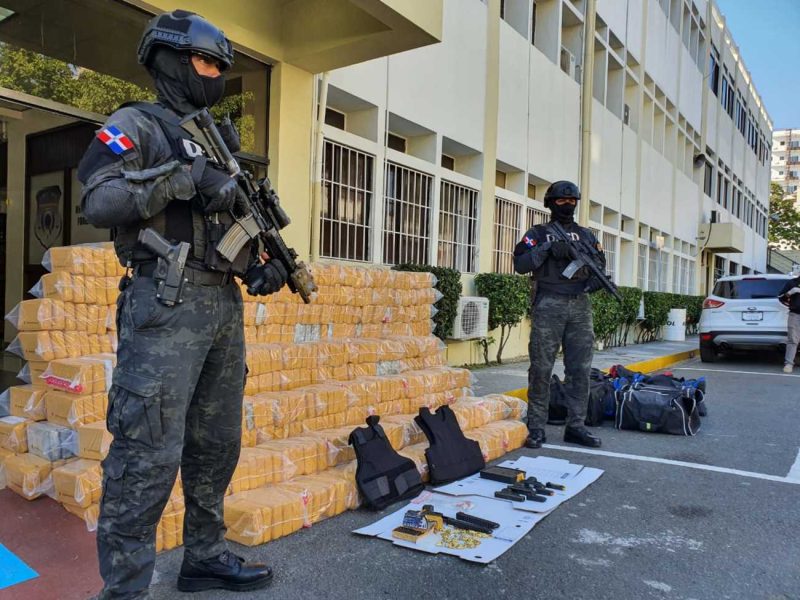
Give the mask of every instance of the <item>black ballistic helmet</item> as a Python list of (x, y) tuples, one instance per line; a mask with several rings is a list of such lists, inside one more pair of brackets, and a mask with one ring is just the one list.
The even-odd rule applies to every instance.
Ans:
[(218, 60), (221, 64), (221, 70), (227, 70), (233, 63), (234, 58), (231, 44), (222, 31), (197, 14), (183, 10), (175, 10), (170, 13), (165, 13), (155, 17), (149, 22), (140, 41), (137, 54), (139, 63), (149, 67), (152, 58), (154, 49), (160, 45), (168, 47), (178, 51), (187, 51), (205, 55)]
[(544, 198), (544, 206), (550, 208), (550, 201), (560, 198), (571, 198), (576, 200), (580, 200), (581, 196), (578, 186), (569, 181), (561, 180), (563, 181), (557, 181), (551, 184), (546, 191)]

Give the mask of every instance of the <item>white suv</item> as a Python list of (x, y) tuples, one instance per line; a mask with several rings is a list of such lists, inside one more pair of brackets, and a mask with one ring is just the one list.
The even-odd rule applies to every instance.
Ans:
[(715, 362), (720, 352), (735, 348), (779, 347), (786, 343), (788, 310), (780, 302), (777, 297), (786, 283), (792, 279), (792, 275), (764, 274), (723, 277), (717, 280), (712, 293), (704, 302), (699, 325), (700, 353), (702, 362)]

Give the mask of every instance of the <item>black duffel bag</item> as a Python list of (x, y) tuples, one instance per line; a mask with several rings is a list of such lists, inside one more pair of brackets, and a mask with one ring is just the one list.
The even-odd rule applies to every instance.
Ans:
[(658, 432), (679, 435), (692, 436), (696, 434), (701, 424), (697, 408), (697, 402), (694, 398), (685, 396), (681, 391), (667, 386), (652, 386), (639, 384), (617, 391), (617, 408), (615, 422), (615, 428), (651, 432)]
[(550, 384), (550, 400), (548, 408), (548, 418), (547, 423), (551, 425), (564, 425), (567, 419), (568, 413), (566, 402), (566, 393), (564, 384), (557, 375), (552, 374)]

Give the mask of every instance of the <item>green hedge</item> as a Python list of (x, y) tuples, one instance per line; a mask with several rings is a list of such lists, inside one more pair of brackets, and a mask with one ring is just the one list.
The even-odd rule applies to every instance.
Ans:
[(453, 325), (457, 310), (458, 302), (462, 292), (461, 275), (459, 271), (449, 268), (415, 264), (401, 264), (392, 268), (399, 271), (424, 272), (429, 272), (435, 275), (437, 282), (434, 287), (442, 294), (442, 298), (435, 303), (438, 312), (433, 318), (436, 325), (434, 332), (436, 336), (443, 340), (451, 336), (453, 331)]
[(606, 347), (622, 346), (626, 345), (629, 333), (636, 325), (642, 291), (636, 287), (618, 287), (619, 292), (623, 299), (622, 305), (604, 290), (591, 295), (595, 338)]

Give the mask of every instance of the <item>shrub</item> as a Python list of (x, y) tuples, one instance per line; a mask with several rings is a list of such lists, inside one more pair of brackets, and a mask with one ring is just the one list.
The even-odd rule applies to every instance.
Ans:
[(642, 293), (640, 289), (631, 287), (619, 287), (618, 291), (623, 299), (622, 305), (606, 292), (601, 291), (591, 295), (595, 338), (607, 347), (626, 345), (629, 332), (636, 324)]
[(500, 326), (500, 335), (496, 357), (498, 363), (502, 365), (502, 352), (510, 336), (512, 328), (521, 322), (528, 313), (530, 302), (530, 285), (527, 277), (509, 274), (483, 273), (476, 276), (475, 284), (478, 295), (489, 299), (489, 329), (493, 330)]
[(449, 268), (415, 264), (402, 264), (394, 266), (394, 270), (416, 272), (429, 272), (435, 275), (437, 281), (434, 287), (443, 295), (435, 304), (438, 311), (433, 318), (435, 325), (434, 334), (444, 341), (453, 334), (453, 323), (457, 312), (458, 302), (462, 292), (461, 275), (459, 271)]

